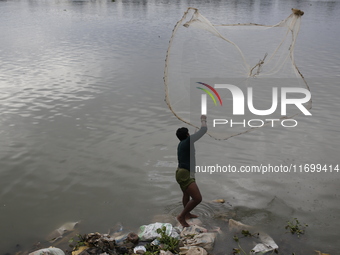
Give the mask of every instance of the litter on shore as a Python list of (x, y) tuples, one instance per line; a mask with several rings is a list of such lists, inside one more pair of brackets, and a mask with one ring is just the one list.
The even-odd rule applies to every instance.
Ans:
[[(61, 239), (65, 242), (71, 243), (72, 251), (64, 251), (59, 248), (53, 247), (39, 249), (30, 253), (21, 253), (19, 254), (38, 255), (93, 255), (97, 254), (104, 255), (136, 254), (157, 255), (171, 255), (175, 254), (186, 255), (202, 255), (213, 254), (215, 241), (218, 236), (222, 233), (220, 228), (209, 230), (202, 226), (202, 222), (198, 219), (190, 219), (189, 222), (190, 227), (175, 226), (170, 223), (157, 222), (140, 226), (136, 233), (132, 232), (124, 233), (122, 225), (119, 222), (113, 229), (109, 229), (108, 233), (98, 233), (98, 232), (74, 236), (70, 239), (66, 240), (64, 234), (70, 232), (74, 234), (75, 228), (79, 222), (72, 222), (66, 223), (51, 233), (47, 239), (55, 245), (57, 240)], [(261, 232), (258, 237), (258, 241), (251, 252), (251, 254), (263, 254), (277, 250), (278, 246), (270, 236), (265, 233)], [(229, 218), (229, 228), (238, 230), (241, 229), (245, 231), (254, 230), (254, 227), (246, 225)], [(75, 240), (77, 236), (79, 240)]]

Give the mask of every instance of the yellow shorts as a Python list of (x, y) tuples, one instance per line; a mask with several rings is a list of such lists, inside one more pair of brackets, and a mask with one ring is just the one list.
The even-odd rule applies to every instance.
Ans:
[(191, 183), (195, 182), (195, 178), (191, 177), (190, 175), (190, 171), (186, 169), (182, 168), (178, 168), (176, 171), (176, 180), (180, 186), (181, 190), (184, 192)]

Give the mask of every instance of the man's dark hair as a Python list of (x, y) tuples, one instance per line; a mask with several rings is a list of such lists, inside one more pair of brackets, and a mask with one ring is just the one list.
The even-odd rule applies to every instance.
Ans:
[(188, 129), (184, 127), (180, 128), (179, 128), (176, 133), (176, 135), (180, 141), (185, 140), (188, 136)]

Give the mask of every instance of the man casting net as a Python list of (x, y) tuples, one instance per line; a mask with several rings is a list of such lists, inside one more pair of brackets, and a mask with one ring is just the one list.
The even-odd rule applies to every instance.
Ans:
[(164, 74), (166, 101), (170, 109), (177, 118), (194, 127), (200, 126), (196, 121), (202, 113), (208, 116), (210, 129), (207, 133), (216, 139), (225, 139), (248, 132), (263, 126), (275, 127), (280, 126), (288, 128), (297, 125), (297, 121), (292, 119), (299, 114), (310, 115), (311, 101), (310, 90), (303, 76), (297, 68), (294, 58), (294, 50), (303, 12), (292, 8), (292, 14), (282, 21), (274, 25), (263, 25), (251, 23), (243, 24), (213, 24), (195, 8), (189, 8), (175, 26), (169, 43)]

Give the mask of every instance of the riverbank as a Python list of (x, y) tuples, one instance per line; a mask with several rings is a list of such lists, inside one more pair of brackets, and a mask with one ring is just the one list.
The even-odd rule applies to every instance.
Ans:
[[(140, 254), (153, 255), (160, 254), (164, 255), (179, 254), (185, 255), (228, 254), (300, 254), (323, 255), (331, 255), (307, 247), (303, 247), (305, 239), (304, 236), (307, 225), (301, 223), (296, 219), (289, 221), (285, 227), (286, 231), (284, 235), (281, 235), (277, 242), (269, 235), (261, 230), (261, 228), (244, 224), (225, 215), (216, 215), (216, 220), (212, 226), (210, 221), (202, 221), (199, 219), (189, 219), (190, 227), (184, 229), (176, 222), (175, 217), (168, 215), (158, 215), (153, 218), (156, 220), (170, 221), (166, 223), (154, 222), (147, 225), (140, 226), (136, 231), (132, 232), (124, 230), (123, 226), (119, 223), (114, 227), (109, 229), (107, 233), (100, 233), (96, 232), (87, 234), (79, 234), (77, 231), (78, 222), (73, 222), (66, 223), (51, 233), (55, 235), (60, 230), (65, 229), (64, 234), (55, 240), (50, 240), (49, 244), (43, 242), (39, 243), (30, 250), (17, 252), (14, 255), (89, 255), (100, 254), (107, 255)], [(220, 223), (217, 228), (216, 222)], [(49, 239), (53, 236), (49, 234)], [(48, 250), (48, 247), (54, 247)]]

